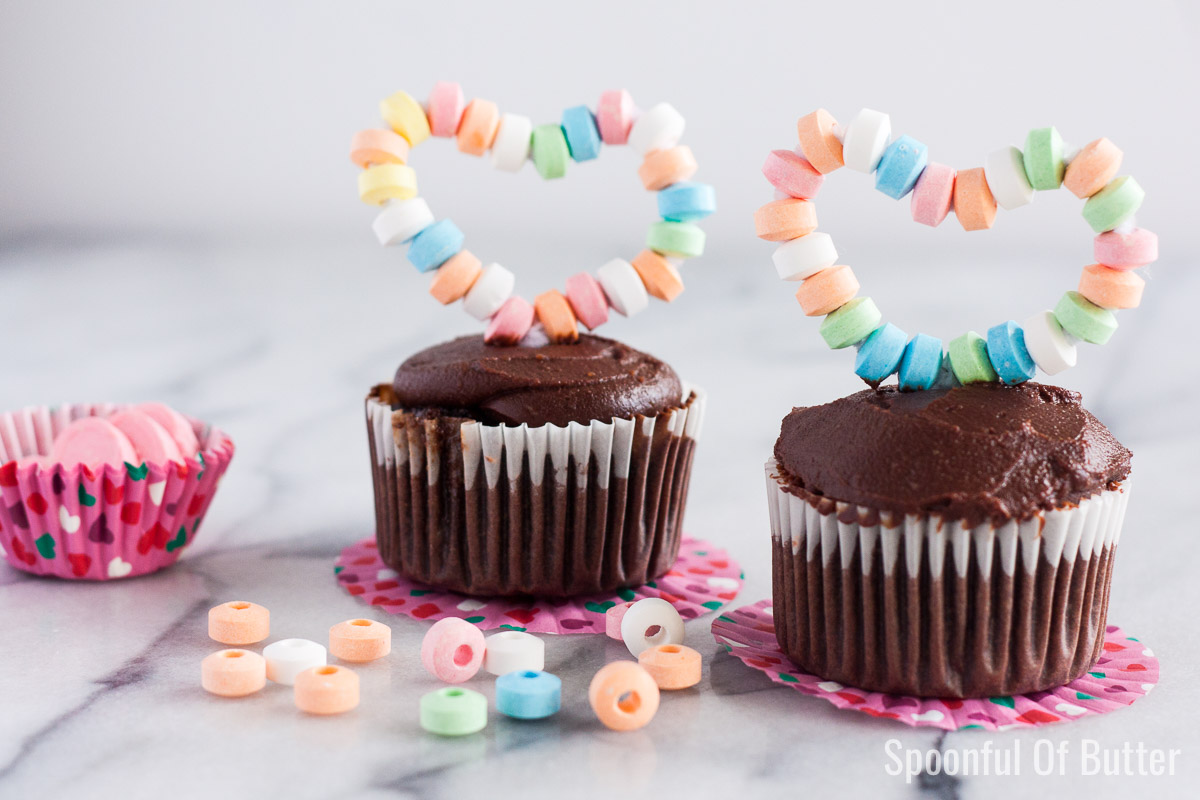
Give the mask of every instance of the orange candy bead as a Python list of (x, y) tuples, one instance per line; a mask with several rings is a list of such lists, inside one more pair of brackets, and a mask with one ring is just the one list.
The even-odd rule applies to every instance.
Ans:
[(329, 653), (343, 661), (360, 662), (372, 661), (389, 654), (391, 649), (391, 628), (383, 623), (365, 619), (352, 619), (333, 626), (329, 632)]
[(327, 665), (308, 669), (296, 676), (294, 687), (294, 701), (297, 708), (310, 714), (327, 715), (343, 713), (358, 706), (360, 698), (359, 678), (354, 672), (344, 667)]
[(997, 213), (997, 203), (987, 183), (983, 168), (975, 168), (958, 172), (956, 178), (953, 190), (954, 211), (962, 227), (968, 231), (988, 229), (992, 227)]
[(675, 644), (665, 644), (643, 650), (638, 657), (638, 662), (651, 676), (661, 690), (675, 690), (693, 687), (701, 681), (702, 661), (699, 652), (686, 646)]
[(628, 661), (616, 661), (608, 664), (596, 673), (590, 684), (588, 695), (590, 705), (601, 722), (608, 728), (618, 731), (629, 731), (638, 729), (648, 724), (657, 711), (660, 699), (659, 688), (650, 674), (638, 664)]
[(1080, 279), (1078, 293), (1089, 301), (1102, 308), (1109, 309), (1125, 309), (1136, 308), (1140, 303), (1145, 285), (1145, 280), (1132, 270), (1120, 270), (1097, 264), (1085, 266)]
[(676, 298), (684, 289), (683, 281), (675, 267), (663, 256), (651, 250), (642, 250), (631, 262), (649, 294), (661, 300), (669, 302)]
[(398, 134), (388, 130), (366, 129), (355, 134), (352, 140), (350, 156), (353, 163), (360, 167), (365, 168), (374, 164), (392, 163), (397, 164), (406, 164), (410, 150), (409, 142)]
[(1100, 138), (1088, 144), (1080, 151), (1066, 168), (1062, 185), (1082, 200), (1097, 193), (1115, 177), (1123, 159), (1123, 152), (1107, 138)]
[(228, 649), (213, 653), (204, 658), (201, 665), (201, 682), (204, 689), (213, 694), (228, 697), (243, 697), (258, 691), (264, 687), (266, 682), (266, 663), (262, 656), (247, 650), (239, 649)]
[(536, 314), (551, 342), (572, 342), (577, 340), (579, 335), (577, 319), (566, 297), (556, 290), (550, 290), (536, 297), (534, 304)]
[(666, 149), (652, 151), (646, 154), (644, 161), (637, 171), (646, 190), (657, 191), (679, 182), (687, 180), (695, 174), (698, 169), (698, 164), (690, 148), (683, 144)]
[(499, 126), (500, 116), (498, 107), (494, 102), (478, 99), (474, 99), (465, 107), (457, 133), (457, 146), (460, 151), (471, 155), (480, 156), (491, 148)]
[(808, 162), (820, 173), (827, 174), (844, 165), (842, 143), (833, 132), (837, 122), (826, 109), (819, 109), (799, 119), (797, 127), (800, 148)]
[(860, 285), (851, 268), (845, 265), (837, 265), (818, 272), (803, 281), (795, 295), (806, 316), (823, 316), (843, 306), (857, 295)]
[(756, 235), (762, 239), (775, 242), (789, 241), (806, 235), (817, 229), (817, 218), (815, 205), (811, 201), (794, 198), (784, 198), (764, 204), (755, 213), (755, 223)]
[(209, 636), (220, 643), (232, 645), (247, 645), (265, 640), (270, 634), (270, 617), (269, 610), (262, 606), (245, 601), (230, 601), (214, 607), (208, 613)]
[(430, 287), (430, 294), (445, 306), (464, 297), (482, 272), (481, 261), (468, 250), (461, 250), (437, 268)]

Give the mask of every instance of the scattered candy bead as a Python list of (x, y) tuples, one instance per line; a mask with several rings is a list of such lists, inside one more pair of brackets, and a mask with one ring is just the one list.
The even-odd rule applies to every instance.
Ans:
[(267, 646), (262, 653), (266, 664), (266, 679), (282, 685), (293, 685), (298, 674), (308, 669), (326, 665), (327, 656), (326, 648), (320, 644), (309, 640), (294, 638), (277, 641)]
[(429, 672), (442, 681), (449, 683), (460, 683), (470, 679), (477, 673), (484, 659), (486, 646), (484, 636), (478, 628), (462, 619), (454, 617), (447, 617), (435, 623), (427, 632), (422, 642), (421, 655), (422, 663)]
[(986, 340), (973, 331), (969, 331), (950, 342), (948, 349), (948, 358), (954, 375), (961, 384), (966, 384), (996, 381), (998, 377), (988, 357)]
[(560, 124), (543, 124), (533, 128), (531, 142), (531, 156), (536, 169), (543, 179), (554, 179), (563, 177), (566, 173), (567, 163), (570, 157), (568, 146)]
[(597, 279), (603, 290), (610, 306), (624, 316), (629, 317), (645, 309), (649, 303), (646, 287), (634, 266), (624, 259), (612, 259), (597, 270)]
[(406, 200), (417, 195), (417, 181), (415, 172), (406, 165), (390, 163), (373, 165), (359, 173), (358, 183), (360, 200), (371, 205), (381, 205), (389, 200)]
[(376, 660), (389, 654), (391, 650), (391, 630), (389, 626), (376, 621), (358, 618), (342, 622), (332, 626), (329, 632), (329, 652), (335, 657), (345, 661), (356, 662), (367, 662)]
[(608, 664), (596, 673), (589, 686), (589, 703), (599, 720), (608, 728), (618, 731), (629, 731), (639, 729), (649, 723), (657, 711), (660, 699), (659, 689), (652, 676), (638, 664), (627, 661), (616, 661)]
[(864, 380), (873, 383), (879, 383), (898, 370), (907, 345), (908, 338), (906, 333), (891, 323), (886, 323), (870, 334), (862, 343), (856, 356), (855, 373)]
[(1099, 307), (1075, 291), (1067, 291), (1055, 306), (1054, 315), (1064, 331), (1077, 339), (1094, 344), (1106, 344), (1118, 326), (1115, 316), (1110, 310)]
[(380, 113), (382, 117), (396, 133), (404, 137), (412, 147), (418, 145), (431, 135), (427, 116), (421, 104), (405, 92), (399, 91), (380, 102)]
[(1115, 179), (1098, 192), (1088, 198), (1083, 207), (1083, 216), (1093, 230), (1099, 233), (1110, 231), (1132, 218), (1144, 200), (1145, 193), (1136, 180), (1129, 176), (1123, 176)]
[(664, 150), (654, 150), (647, 153), (638, 171), (644, 187), (648, 190), (657, 191), (690, 178), (699, 168), (690, 148), (685, 145), (678, 145)]
[(432, 88), (427, 103), (427, 113), (431, 136), (448, 138), (456, 136), (464, 110), (464, 96), (461, 86), (454, 82), (438, 81)]
[(411, 264), (419, 271), (424, 273), (436, 269), (461, 250), (465, 239), (464, 235), (450, 219), (443, 219), (427, 227), (414, 237), (409, 246), (407, 257)]
[(610, 90), (603, 92), (597, 105), (596, 124), (604, 144), (617, 145), (627, 144), (634, 117), (634, 104), (631, 96), (626, 90)]
[(987, 184), (996, 202), (1008, 211), (1033, 202), (1034, 192), (1026, 173), (1023, 155), (1018, 148), (1010, 146), (993, 151), (986, 157), (984, 170)]
[(608, 608), (605, 613), (606, 635), (610, 638), (623, 642), (621, 631), (621, 622), (627, 611), (634, 603), (634, 601), (619, 603)]
[(1010, 320), (992, 327), (988, 330), (986, 339), (988, 360), (1001, 381), (1006, 384), (1019, 384), (1033, 379), (1036, 374), (1036, 365), (1025, 344), (1024, 330), (1014, 321)]
[(545, 661), (545, 646), (543, 640), (526, 632), (516, 631), (503, 631), (487, 637), (485, 641), (486, 652), (484, 669), (491, 674), (499, 676), (518, 671), (539, 671), (544, 669)]
[(716, 209), (715, 191), (711, 185), (692, 182), (677, 182), (658, 192), (657, 201), (659, 214), (665, 221), (688, 222), (697, 221), (711, 215)]
[(541, 719), (551, 716), (561, 709), (561, 680), (556, 676), (539, 670), (511, 671), (497, 678), (495, 687), (496, 695), (496, 707), (499, 712), (514, 719)]
[(430, 293), (443, 305), (454, 302), (464, 297), (482, 272), (481, 261), (469, 251), (464, 249), (460, 251), (445, 262), (435, 273), (430, 286)]
[(484, 334), (484, 341), (493, 344), (510, 346), (518, 344), (533, 326), (536, 316), (536, 311), (533, 305), (518, 295), (512, 295), (491, 318)]
[(660, 221), (649, 225), (645, 245), (652, 250), (662, 254), (684, 258), (699, 256), (703, 253), (706, 237), (702, 229), (690, 223), (665, 221)]
[(816, 197), (825, 177), (800, 155), (788, 150), (775, 150), (769, 153), (763, 165), (762, 173), (774, 187), (792, 197), (806, 199)]
[(899, 199), (911, 192), (926, 167), (928, 159), (928, 150), (927, 146), (907, 135), (902, 135), (887, 146), (876, 168), (875, 177), (876, 189), (894, 199)]
[(843, 145), (843, 156), (845, 167), (869, 174), (875, 170), (891, 138), (890, 117), (886, 114), (870, 109), (862, 109), (846, 129)]
[(851, 268), (845, 265), (837, 265), (822, 270), (804, 280), (796, 292), (796, 297), (806, 316), (825, 316), (850, 301), (859, 292), (859, 283)]
[(594, 159), (599, 155), (601, 147), (601, 138), (594, 118), (590, 110), (584, 104), (564, 110), (561, 125), (567, 142), (570, 155), (574, 161), (579, 162)]
[(666, 302), (672, 302), (684, 289), (683, 281), (676, 268), (659, 253), (652, 250), (642, 250), (632, 261), (632, 266), (648, 294)]
[(775, 267), (780, 278), (784, 280), (802, 280), (836, 264), (838, 256), (831, 237), (823, 232), (816, 231), (789, 241), (776, 248), (772, 256)]
[(482, 694), (468, 689), (457, 687), (446, 687), (428, 693), (422, 696), (420, 703), (420, 724), (425, 731), (443, 736), (461, 736), (476, 733), (486, 728), (487, 718), (487, 700)]
[(1039, 191), (1054, 190), (1061, 186), (1065, 172), (1063, 139), (1054, 127), (1032, 129), (1027, 136), (1024, 147), (1023, 157), (1026, 176), (1033, 189)]
[(108, 417), (107, 421), (125, 436), (135, 450), (135, 455), (131, 462), (137, 464), (144, 463), (162, 465), (170, 463), (183, 464), (184, 457), (178, 445), (163, 426), (141, 410), (134, 408), (127, 408)]
[(512, 272), (494, 262), (485, 266), (463, 300), (464, 308), (468, 314), (480, 320), (489, 320), (503, 305), (512, 294), (515, 284), (515, 277)]
[(568, 278), (565, 285), (565, 294), (578, 321), (589, 330), (593, 330), (608, 321), (608, 303), (601, 285), (592, 276), (584, 271)]
[(660, 598), (645, 598), (636, 602), (626, 612), (621, 622), (622, 639), (632, 655), (637, 656), (645, 649), (660, 644), (682, 644), (685, 634), (683, 621), (678, 612), (669, 602)]
[(911, 195), (910, 208), (913, 221), (933, 227), (939, 226), (948, 214), (952, 205), (956, 171), (952, 168), (936, 162), (929, 162), (917, 181)]
[(264, 687), (266, 682), (266, 663), (262, 656), (247, 650), (239, 649), (226, 649), (211, 654), (205, 657), (201, 664), (201, 684), (204, 689), (213, 694), (226, 697), (243, 697), (258, 691)]
[(220, 643), (234, 645), (245, 645), (257, 643), (268, 638), (270, 631), (270, 614), (268, 609), (260, 605), (245, 601), (229, 601), (211, 608), (208, 615), (208, 630), (210, 638)]
[(652, 678), (660, 690), (679, 690), (689, 688), (700, 683), (702, 672), (702, 660), (700, 654), (692, 648), (675, 644), (665, 644), (646, 649), (638, 655), (638, 663)]
[(905, 391), (926, 390), (933, 386), (942, 370), (943, 352), (943, 345), (940, 339), (919, 332), (906, 346), (898, 370), (898, 387)]
[(1134, 271), (1113, 269), (1100, 264), (1092, 264), (1084, 268), (1078, 288), (1079, 294), (1096, 305), (1108, 309), (1126, 309), (1135, 308), (1140, 304), (1145, 284), (1144, 280)]
[(843, 166), (843, 145), (834, 132), (838, 122), (824, 109), (819, 109), (800, 118), (797, 124), (799, 146), (808, 162), (821, 174), (827, 174)]
[(1094, 241), (1094, 256), (1097, 262), (1113, 269), (1131, 269), (1148, 265), (1158, 259), (1158, 239), (1155, 233), (1136, 227), (1127, 231), (1112, 230), (1097, 235)]
[(357, 674), (345, 667), (327, 665), (313, 667), (296, 674), (293, 691), (294, 703), (298, 709), (307, 713), (319, 715), (333, 715), (347, 712), (357, 707), (360, 701), (360, 683)]
[(868, 337), (881, 323), (883, 317), (872, 299), (868, 297), (856, 297), (840, 308), (827, 315), (820, 326), (820, 334), (831, 349), (840, 349), (858, 344)]
[(477, 98), (468, 103), (463, 112), (456, 135), (458, 151), (471, 155), (481, 156), (491, 147), (499, 125), (500, 115), (498, 107), (494, 102)]
[(755, 223), (756, 235), (764, 240), (777, 242), (795, 239), (805, 236), (816, 230), (818, 223), (814, 204), (809, 201), (787, 197), (783, 199), (775, 200), (760, 207), (755, 214)]
[(377, 216), (372, 225), (375, 234), (382, 245), (391, 246), (409, 241), (423, 230), (434, 224), (435, 218), (424, 198), (415, 197), (410, 199), (388, 203)]
[(637, 118), (632, 124), (628, 138), (628, 144), (636, 150), (640, 156), (644, 156), (653, 150), (661, 150), (674, 147), (682, 137), (685, 127), (685, 118), (669, 103), (662, 102), (657, 104)]
[(536, 315), (551, 342), (562, 343), (578, 340), (578, 327), (576, 318), (570, 304), (562, 293), (553, 289), (536, 296), (534, 303)]
[(501, 118), (493, 142), (491, 153), (491, 160), (494, 167), (505, 171), (516, 172), (521, 168), (529, 157), (533, 128), (532, 122), (528, 117), (510, 113), (504, 113)]
[(125, 463), (140, 463), (137, 453), (127, 436), (106, 419), (99, 417), (84, 417), (73, 421), (55, 437), (50, 453), (51, 463), (60, 463), (69, 467), (79, 464), (101, 468), (107, 465), (120, 470)]
[(1029, 317), (1021, 325), (1024, 335), (1024, 342), (1028, 352), (1038, 367), (1045, 373), (1051, 376), (1076, 365), (1077, 349), (1075, 344), (1069, 340), (1052, 311), (1042, 311)]
[(352, 162), (363, 169), (372, 165), (390, 163), (405, 164), (409, 154), (410, 147), (406, 139), (391, 131), (372, 129), (357, 132), (352, 139), (350, 157)]
[(958, 172), (955, 179), (953, 200), (954, 210), (961, 225), (967, 231), (980, 230), (992, 228), (997, 212), (997, 203), (988, 185), (983, 168), (974, 168)]
[(1100, 138), (1088, 144), (1071, 160), (1064, 173), (1063, 186), (1081, 199), (1088, 198), (1100, 191), (1116, 176), (1123, 158), (1123, 153), (1116, 145), (1106, 138)]

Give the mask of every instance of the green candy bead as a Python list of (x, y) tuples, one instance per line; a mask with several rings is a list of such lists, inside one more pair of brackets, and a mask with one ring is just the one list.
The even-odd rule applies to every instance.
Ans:
[(851, 300), (825, 317), (820, 327), (820, 334), (831, 349), (840, 349), (857, 344), (865, 339), (880, 326), (882, 319), (881, 313), (870, 297), (859, 297)]
[(1053, 311), (1054, 316), (1064, 330), (1079, 340), (1095, 344), (1105, 344), (1117, 329), (1118, 323), (1112, 311), (1097, 306), (1075, 291), (1067, 291), (1059, 301)]
[(703, 253), (705, 242), (705, 232), (692, 223), (661, 221), (650, 225), (646, 239), (646, 246), (661, 254), (680, 257), (695, 257)]
[(1145, 192), (1132, 176), (1122, 176), (1115, 179), (1086, 201), (1082, 211), (1084, 218), (1096, 233), (1102, 233), (1113, 229), (1133, 216), (1141, 205), (1145, 197)]
[(429, 692), (422, 696), (420, 703), (420, 724), (426, 731), (443, 736), (461, 736), (475, 733), (486, 727), (487, 717), (487, 701), (484, 695), (469, 689), (454, 687), (448, 687)]
[(536, 169), (543, 179), (561, 178), (566, 174), (567, 164), (570, 159), (569, 148), (561, 126), (553, 123), (536, 126), (532, 131), (531, 146), (531, 156)]
[(959, 382), (963, 384), (994, 382), (998, 381), (998, 376), (988, 357), (986, 339), (974, 331), (970, 331), (951, 341), (948, 347), (948, 352), (951, 368)]
[(1055, 127), (1032, 129), (1027, 136), (1024, 148), (1024, 162), (1026, 174), (1033, 188), (1039, 191), (1052, 190), (1060, 187), (1063, 179), (1065, 168), (1063, 161), (1063, 140)]

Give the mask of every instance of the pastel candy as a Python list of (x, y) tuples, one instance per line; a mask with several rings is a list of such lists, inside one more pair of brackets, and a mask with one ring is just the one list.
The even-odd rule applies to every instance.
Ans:
[(642, 250), (631, 262), (646, 291), (651, 295), (666, 302), (672, 302), (684, 289), (683, 281), (675, 267), (660, 254), (652, 250)]
[(538, 669), (508, 672), (497, 678), (495, 686), (496, 707), (499, 712), (513, 719), (542, 719), (557, 713), (561, 707), (561, 680), (556, 676)]
[(323, 645), (309, 640), (293, 638), (273, 642), (265, 648), (262, 655), (266, 663), (266, 676), (268, 680), (283, 685), (294, 685), (296, 677), (305, 670), (325, 665), (327, 661), (327, 651)]
[(532, 132), (531, 145), (531, 155), (536, 169), (543, 179), (554, 179), (563, 177), (566, 173), (567, 163), (570, 158), (569, 149), (561, 126), (556, 124), (544, 124), (535, 127)]
[(165, 404), (152, 402), (139, 404), (132, 407), (148, 416), (160, 424), (174, 440), (184, 458), (193, 458), (200, 451), (200, 445), (192, 423), (183, 415)]
[(425, 668), (438, 679), (448, 683), (461, 683), (473, 677), (478, 671), (484, 660), (486, 648), (484, 635), (476, 626), (460, 618), (448, 617), (438, 621), (428, 629), (423, 639), (421, 650), (421, 659)]
[(881, 112), (865, 108), (860, 111), (847, 128), (843, 142), (843, 156), (845, 167), (869, 174), (875, 170), (891, 138), (890, 116)]
[(698, 165), (690, 148), (685, 145), (679, 145), (663, 150), (655, 150), (648, 153), (638, 170), (638, 174), (647, 190), (656, 191), (692, 177), (698, 169)]
[(597, 270), (597, 280), (604, 292), (609, 305), (620, 314), (629, 317), (645, 309), (649, 303), (647, 290), (636, 269), (628, 261), (617, 258), (609, 261)]
[(485, 342), (498, 345), (517, 345), (533, 326), (536, 314), (534, 306), (518, 295), (512, 295), (491, 318), (484, 334)]
[(568, 278), (565, 284), (565, 294), (577, 319), (589, 330), (593, 330), (608, 321), (608, 303), (601, 285), (592, 276), (584, 271)]
[(789, 150), (774, 150), (769, 153), (762, 167), (763, 174), (774, 187), (792, 197), (808, 199), (815, 197), (824, 181), (824, 176), (813, 168), (811, 164), (801, 156)]
[(527, 632), (508, 630), (488, 636), (485, 640), (486, 651), (484, 669), (494, 675), (501, 676), (518, 671), (539, 671), (544, 668), (545, 646), (543, 640)]
[(182, 463), (184, 458), (177, 444), (163, 426), (142, 411), (132, 408), (118, 412), (107, 418), (109, 422), (126, 436), (136, 452), (138, 460), (130, 463), (143, 463), (159, 465), (165, 465), (170, 462)]
[(450, 219), (443, 219), (424, 229), (412, 240), (407, 255), (409, 261), (419, 272), (428, 272), (439, 267), (462, 249), (465, 236)]
[(1117, 270), (1098, 264), (1085, 266), (1080, 279), (1078, 292), (1081, 296), (1099, 307), (1107, 309), (1126, 309), (1135, 308), (1140, 304), (1145, 284), (1144, 280), (1133, 270)]
[(230, 601), (211, 608), (208, 614), (208, 631), (210, 638), (220, 643), (232, 645), (250, 645), (264, 640), (270, 635), (270, 614), (268, 609), (260, 605), (244, 601)]
[(800, 118), (797, 124), (799, 147), (810, 164), (821, 174), (827, 174), (843, 166), (843, 145), (834, 132), (838, 123), (826, 109), (819, 109)]
[(430, 136), (429, 122), (424, 109), (419, 102), (405, 92), (399, 91), (380, 102), (380, 113), (382, 117), (396, 133), (404, 137), (412, 147), (418, 145)]
[(389, 202), (377, 216), (373, 222), (372, 227), (380, 243), (386, 247), (409, 241), (419, 233), (434, 223), (435, 219), (427, 203), (423, 198), (413, 197), (411, 199)]
[(359, 173), (358, 180), (359, 196), (362, 201), (374, 205), (381, 205), (390, 200), (404, 200), (417, 196), (417, 180), (415, 171), (406, 165), (398, 164), (375, 164)]
[(590, 110), (584, 104), (564, 110), (561, 122), (571, 158), (577, 162), (594, 159), (599, 155), (601, 147), (601, 138), (594, 118)]
[(608, 637), (622, 642), (621, 623), (625, 614), (635, 601), (628, 601), (623, 603), (619, 603), (607, 609), (605, 613), (605, 632)]
[(97, 468), (107, 465), (119, 469), (127, 463), (137, 466), (142, 462), (127, 436), (106, 419), (95, 417), (83, 417), (70, 423), (56, 437), (51, 448), (50, 457), (53, 463), (61, 464), (68, 468), (81, 464)]
[(875, 174), (875, 185), (877, 190), (894, 199), (899, 199), (911, 192), (926, 166), (928, 159), (928, 150), (927, 146), (907, 135), (903, 135), (887, 146), (878, 164)]
[(431, 134), (436, 137), (455, 137), (464, 111), (464, 96), (460, 84), (453, 82), (440, 81), (435, 83), (427, 101), (427, 113)]
[(495, 262), (486, 265), (464, 298), (464, 311), (479, 320), (486, 320), (495, 314), (512, 294), (515, 284), (515, 277), (512, 272)]
[(430, 285), (430, 294), (444, 305), (457, 301), (466, 295), (482, 271), (481, 261), (472, 253), (464, 248), (445, 262), (436, 271)]
[(955, 213), (962, 227), (968, 231), (988, 229), (992, 227), (997, 213), (997, 203), (989, 188), (983, 168), (976, 168), (958, 172), (955, 178), (953, 200)]
[(674, 183), (658, 192), (657, 201), (659, 214), (665, 221), (688, 222), (697, 221), (711, 215), (716, 209), (715, 191), (711, 185), (686, 181)]
[(985, 161), (985, 175), (988, 186), (996, 202), (1008, 211), (1030, 203), (1034, 200), (1034, 191), (1026, 174), (1023, 156), (1017, 147), (1008, 146), (994, 151), (988, 155)]
[(806, 316), (825, 316), (853, 299), (858, 292), (860, 285), (851, 268), (845, 265), (836, 265), (820, 271), (804, 280), (796, 292), (796, 297)]
[(1067, 337), (1053, 312), (1047, 310), (1034, 314), (1022, 323), (1025, 346), (1031, 357), (1039, 368), (1048, 375), (1054, 375), (1076, 365), (1077, 349), (1075, 344)]
[(373, 129), (356, 132), (352, 140), (350, 155), (351, 161), (358, 166), (364, 168), (374, 164), (393, 163), (402, 164), (406, 163), (410, 148), (407, 140), (392, 131)]
[(919, 332), (905, 347), (898, 370), (898, 384), (900, 389), (908, 391), (929, 389), (933, 386), (941, 372), (943, 356), (943, 340)]
[(913, 220), (919, 223), (934, 227), (939, 226), (948, 214), (952, 205), (956, 171), (951, 167), (935, 162), (929, 162), (918, 179), (911, 194), (910, 209)]
[(576, 317), (567, 299), (558, 291), (553, 289), (536, 296), (534, 303), (537, 318), (552, 343), (574, 342), (578, 339), (578, 326)]
[(476, 98), (467, 104), (463, 112), (456, 135), (458, 151), (471, 155), (481, 156), (491, 147), (499, 125), (500, 115), (498, 107), (494, 102)]
[(1019, 384), (1033, 379), (1036, 374), (1036, 365), (1029, 353), (1025, 344), (1024, 330), (1014, 321), (1010, 320), (991, 327), (987, 333), (987, 356), (1001, 382), (1008, 384)]
[(329, 653), (340, 660), (354, 662), (366, 662), (373, 661), (388, 655), (391, 651), (392, 632), (388, 625), (372, 620), (358, 618), (345, 621), (332, 626), (329, 631)]
[(755, 211), (755, 227), (757, 236), (768, 241), (786, 241), (808, 235), (817, 229), (816, 205), (806, 200), (788, 197), (767, 203)]
[(239, 649), (228, 649), (213, 653), (204, 658), (201, 664), (201, 685), (207, 691), (218, 696), (231, 697), (244, 697), (260, 690), (266, 685), (266, 664), (262, 656), (247, 650)]
[(777, 247), (772, 256), (773, 262), (780, 278), (784, 280), (803, 280), (820, 271), (836, 264), (838, 255), (830, 235), (816, 231), (784, 243)]
[(1129, 176), (1123, 176), (1115, 179), (1098, 192), (1088, 198), (1083, 207), (1083, 216), (1095, 232), (1102, 233), (1113, 229), (1132, 218), (1144, 200), (1146, 194), (1135, 179)]
[(638, 656), (638, 664), (649, 673), (660, 690), (679, 690), (689, 688), (698, 684), (702, 675), (702, 660), (698, 651), (680, 644), (663, 644), (642, 651)]
[(1081, 199), (1090, 197), (1105, 187), (1116, 175), (1123, 159), (1123, 153), (1116, 145), (1106, 138), (1100, 138), (1086, 145), (1067, 165), (1063, 180), (1063, 186)]
[(683, 258), (699, 256), (703, 252), (705, 243), (705, 234), (702, 229), (690, 223), (665, 221), (650, 224), (646, 239), (646, 246), (659, 253)]
[(891, 323), (886, 323), (869, 334), (860, 346), (855, 361), (855, 373), (865, 381), (872, 383), (881, 382), (898, 370), (905, 352), (908, 338), (906, 333)]
[(1150, 231), (1136, 227), (1126, 231), (1111, 230), (1097, 235), (1094, 241), (1094, 256), (1097, 262), (1114, 269), (1131, 269), (1148, 265), (1158, 259), (1158, 237)]
[(419, 708), (419, 720), (423, 729), (434, 734), (448, 737), (469, 735), (483, 730), (487, 723), (487, 700), (485, 696), (475, 691), (459, 687), (447, 687), (424, 694), (421, 698)]
[(499, 121), (491, 152), (491, 161), (495, 168), (510, 172), (516, 172), (521, 168), (529, 157), (533, 127), (532, 121), (526, 116), (516, 114), (504, 113)]
[(345, 667), (330, 665), (311, 667), (301, 672), (296, 676), (293, 687), (293, 700), (298, 709), (310, 714), (321, 715), (333, 715), (347, 712), (357, 707), (360, 701), (360, 683), (357, 674)]
[(1048, 127), (1031, 130), (1025, 140), (1023, 158), (1026, 175), (1033, 190), (1042, 191), (1057, 189), (1062, 183), (1065, 171), (1063, 139), (1055, 127)]
[(603, 142), (612, 145), (621, 145), (627, 143), (634, 118), (634, 104), (631, 95), (625, 90), (609, 90), (602, 93), (596, 110), (596, 123)]
[(840, 349), (857, 344), (867, 338), (880, 324), (882, 316), (872, 299), (868, 297), (856, 297), (838, 309), (826, 316), (820, 327), (820, 334), (831, 349)]
[(948, 347), (948, 358), (954, 375), (961, 384), (966, 384), (996, 381), (998, 377), (988, 357), (986, 340), (974, 331), (970, 331), (951, 341)]
[(590, 705), (600, 721), (608, 728), (618, 731), (627, 731), (639, 729), (649, 723), (657, 712), (660, 700), (660, 691), (652, 676), (638, 664), (628, 661), (614, 661), (607, 664), (596, 673), (589, 686), (588, 697)]
[(680, 644), (684, 641), (685, 629), (683, 621), (678, 611), (666, 600), (657, 596), (636, 601), (623, 616), (621, 624), (622, 639), (633, 656), (637, 657), (643, 650), (661, 644)]
[(656, 105), (644, 113), (633, 122), (628, 138), (628, 144), (643, 156), (653, 150), (661, 150), (675, 146), (681, 140), (685, 127), (685, 119), (671, 104), (663, 102)]

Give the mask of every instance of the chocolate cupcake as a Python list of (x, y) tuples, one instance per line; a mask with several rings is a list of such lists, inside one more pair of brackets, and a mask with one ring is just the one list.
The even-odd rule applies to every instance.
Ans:
[(561, 596), (601, 592), (642, 584), (668, 571), (677, 557), (693, 454), (703, 412), (703, 393), (684, 385), (668, 364), (605, 337), (582, 335), (576, 343), (532, 347), (487, 345), (481, 336), (462, 337), (421, 351), (401, 364), (392, 383), (377, 385), (365, 400), (375, 491), (378, 548), (384, 563), (421, 582), (467, 594)]
[(1130, 489), (1130, 452), (1081, 404), (1079, 395), (1057, 387), (1028, 383), (1017, 386), (979, 384), (907, 393), (890, 388), (863, 391), (822, 406), (794, 409), (785, 419), (766, 473), (773, 541), (773, 599), (776, 634), (781, 648), (799, 665), (823, 677), (863, 689), (920, 696), (973, 697), (1027, 693), (1065, 684), (1086, 672), (1102, 651), (1113, 559)]

